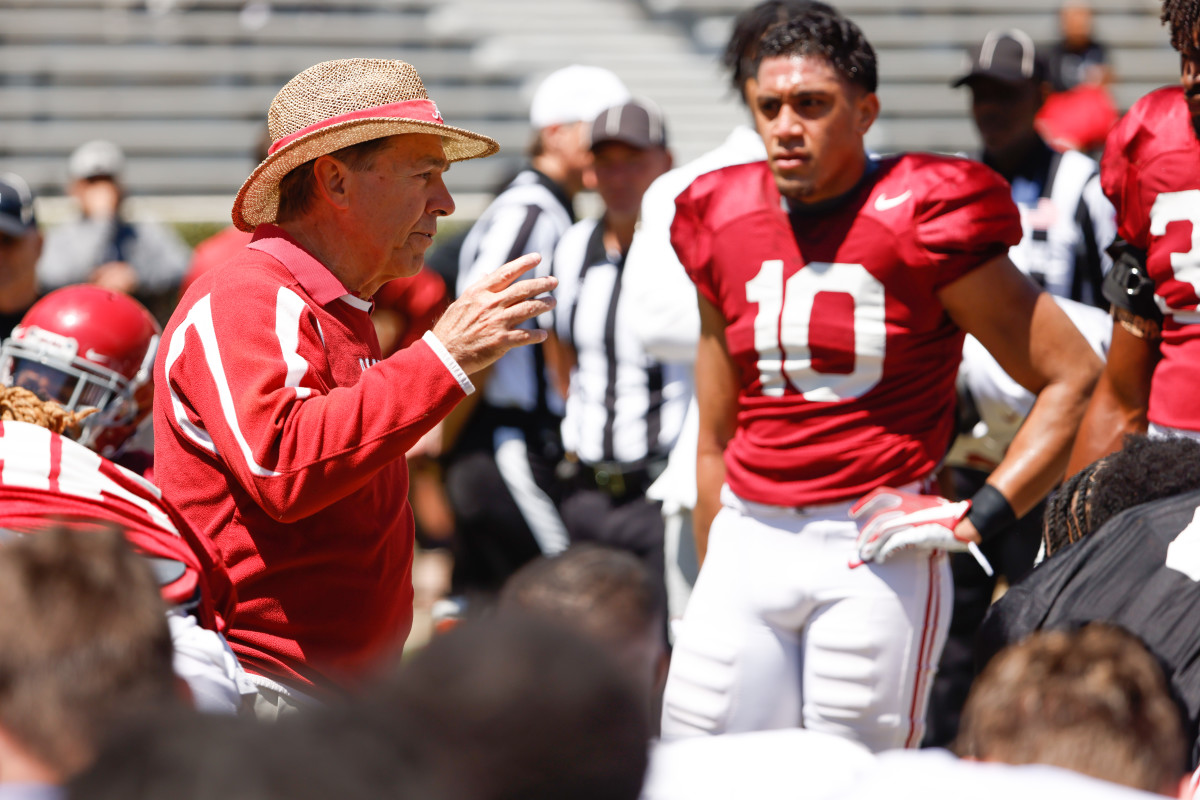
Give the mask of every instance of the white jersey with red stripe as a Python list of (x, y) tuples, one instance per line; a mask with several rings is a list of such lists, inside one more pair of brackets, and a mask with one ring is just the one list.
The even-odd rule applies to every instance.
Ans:
[(122, 527), (132, 547), (144, 556), (178, 563), (177, 577), (161, 586), (164, 600), (171, 606), (199, 602), (194, 612), (203, 626), (221, 631), (232, 610), (232, 590), (224, 567), (214, 548), (191, 531), (152, 483), (73, 441), (37, 425), (6, 420), (0, 426), (0, 528), (29, 534), (60, 521), (75, 524), (104, 524)]

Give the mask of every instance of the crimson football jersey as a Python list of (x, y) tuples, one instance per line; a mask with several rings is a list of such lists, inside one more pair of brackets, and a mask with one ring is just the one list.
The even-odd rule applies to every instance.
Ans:
[(1020, 219), (1007, 184), (989, 168), (963, 159), (910, 153), (873, 162), (859, 187), (838, 206), (815, 213), (788, 213), (766, 162), (730, 167), (701, 176), (678, 197), (671, 241), (699, 291), (720, 310), (727, 322), (726, 344), (739, 372), (738, 427), (725, 452), (726, 480), (736, 494), (752, 501), (784, 506), (822, 504), (855, 498), (880, 485), (900, 486), (927, 477), (946, 452), (954, 428), (955, 378), (964, 335), (951, 320), (935, 295), (941, 288), (1007, 250), (1021, 239)]
[(1153, 375), (1148, 408), (1149, 421), (1164, 426), (1200, 432), (1200, 410), (1193, 398), (1200, 379), (1200, 309), (1200, 141), (1194, 131), (1182, 88), (1170, 87), (1151, 92), (1136, 103), (1109, 135), (1101, 167), (1102, 187), (1117, 211), (1119, 235), (1147, 253), (1147, 273), (1154, 282), (1156, 301), (1164, 316), (1160, 358)]
[(146, 556), (179, 562), (184, 568), (183, 573), (161, 587), (163, 598), (170, 606), (200, 601), (194, 611), (200, 624), (212, 630), (223, 631), (234, 602), (228, 577), (216, 550), (194, 534), (153, 484), (70, 439), (28, 422), (4, 421), (0, 423), (0, 528), (30, 534), (60, 521), (76, 525), (95, 522), (120, 526), (134, 550)]

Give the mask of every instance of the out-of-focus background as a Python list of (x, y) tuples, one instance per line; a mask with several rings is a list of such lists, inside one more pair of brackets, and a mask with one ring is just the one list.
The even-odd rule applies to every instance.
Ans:
[[(260, 0), (0, 0), (0, 170), (24, 175), (40, 196), (42, 222), (51, 224), (69, 209), (63, 196), (68, 156), (77, 145), (94, 137), (113, 140), (126, 151), (130, 215), (149, 214), (179, 225), (213, 229), (228, 222), (232, 196), (253, 167), (268, 104), (285, 81), (314, 62), (345, 57), (395, 58), (413, 62), (449, 123), (484, 132), (502, 143), (500, 156), (456, 165), (447, 178), (460, 208), (453, 221), (465, 224), (481, 211), (491, 191), (519, 165), (530, 139), (526, 112), (532, 89), (549, 71), (573, 62), (610, 67), (636, 92), (654, 99), (665, 109), (678, 164), (720, 143), (731, 127), (746, 118), (716, 62), (734, 16), (749, 0)], [(963, 69), (964, 50), (991, 29), (1021, 27), (1041, 45), (1058, 37), (1058, 3), (1053, 0), (909, 0), (847, 0), (835, 4), (862, 26), (879, 53), (883, 112), (867, 143), (877, 151), (911, 150), (960, 151), (975, 146), (965, 91), (950, 88), (949, 81)], [(1096, 38), (1110, 47), (1114, 99), (1122, 112), (1149, 89), (1178, 80), (1178, 62), (1158, 21), (1158, 0), (1093, 0)]]

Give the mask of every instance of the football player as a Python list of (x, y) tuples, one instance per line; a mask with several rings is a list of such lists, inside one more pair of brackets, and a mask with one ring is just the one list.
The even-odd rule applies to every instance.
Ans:
[(92, 285), (76, 285), (53, 291), (36, 302), (0, 346), (0, 379), (5, 385), (27, 388), (43, 400), (53, 400), (68, 411), (95, 410), (81, 421), (76, 440), (81, 444), (142, 474), (149, 469), (152, 438), (142, 434), (152, 408), (153, 388), (150, 376), (162, 328), (148, 310), (133, 297)]
[[(157, 348), (159, 325), (136, 299), (92, 285), (78, 285), (53, 291), (37, 302), (0, 348), (0, 371), (6, 388), (0, 389), (0, 529), (30, 534), (60, 520), (121, 526), (134, 549), (149, 559), (160, 584), (175, 647), (175, 671), (187, 682), (198, 709), (235, 712), (241, 708), (241, 695), (254, 692), (221, 633), (233, 610), (233, 588), (219, 556), (207, 539), (196, 536), (139, 469), (148, 464), (148, 454), (131, 449), (135, 433), (150, 412), (153, 387), (148, 374)], [(114, 462), (123, 456), (140, 468), (133, 471)]]
[[(916, 745), (921, 737), (928, 684), (945, 638), (950, 598), (945, 549), (961, 550), (1003, 529), (1043, 497), (1061, 476), (1071, 439), (1101, 364), (1060, 308), (1014, 267), (1005, 254), (1022, 234), (1008, 186), (986, 167), (961, 159), (928, 155), (869, 159), (862, 142), (878, 113), (876, 55), (856, 24), (817, 2), (764, 34), (746, 91), (768, 161), (719, 169), (698, 177), (677, 199), (671, 241), (699, 291), (701, 332), (695, 369), (700, 415), (695, 533), (703, 567), (678, 631), (664, 702), (663, 737), (801, 726), (857, 739), (872, 750)], [(973, 334), (1014, 378), (1039, 396), (1006, 457), (972, 501), (949, 505), (914, 494), (939, 463), (954, 431), (954, 382), (965, 331)], [(855, 501), (872, 492), (870, 501), (853, 508), (864, 524), (862, 536), (851, 514)]]
[(1161, 18), (1169, 27), (1172, 47), (1180, 53), (1181, 86), (1158, 89), (1139, 100), (1109, 134), (1101, 166), (1101, 185), (1117, 211), (1119, 241), (1114, 246), (1117, 256), (1103, 288), (1115, 321), (1107, 364), (1085, 416), (1067, 469), (1070, 474), (1120, 447), (1123, 434), (1130, 432), (1200, 437), (1200, 411), (1193, 399), (1200, 373), (1200, 296), (1200, 46), (1200, 3), (1195, 0), (1164, 0)]

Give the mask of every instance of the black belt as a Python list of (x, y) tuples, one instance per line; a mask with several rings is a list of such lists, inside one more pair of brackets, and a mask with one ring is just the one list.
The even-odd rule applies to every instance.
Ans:
[(618, 463), (578, 464), (577, 480), (581, 487), (587, 489), (598, 489), (607, 493), (616, 498), (643, 496), (652, 484), (666, 468), (667, 463), (666, 458), (640, 466), (624, 465)]

